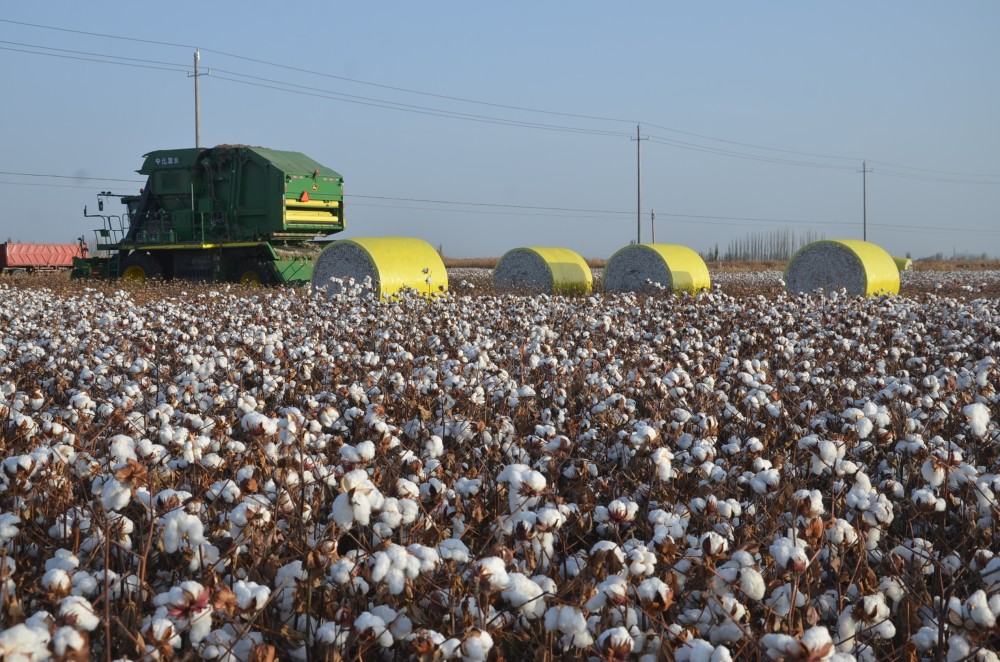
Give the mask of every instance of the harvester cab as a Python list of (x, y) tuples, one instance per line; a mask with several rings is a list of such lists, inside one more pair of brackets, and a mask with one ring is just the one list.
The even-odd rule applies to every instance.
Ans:
[(119, 245), (127, 230), (128, 217), (117, 214), (104, 214), (105, 199), (111, 197), (125, 197), (108, 191), (103, 191), (97, 194), (98, 202), (98, 214), (88, 213), (88, 207), (84, 205), (84, 218), (102, 218), (102, 225), (94, 230), (94, 242), (95, 256), (90, 256), (84, 236), (79, 239), (83, 256), (74, 259), (71, 277), (76, 278), (96, 277), (101, 278), (114, 278), (119, 275), (118, 268)]

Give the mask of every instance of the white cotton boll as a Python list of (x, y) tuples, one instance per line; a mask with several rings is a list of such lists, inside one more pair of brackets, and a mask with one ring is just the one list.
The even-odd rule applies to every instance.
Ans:
[(432, 572), (441, 562), (441, 557), (436, 549), (419, 544), (411, 544), (405, 549), (408, 553), (417, 563), (417, 573)]
[(536, 526), (539, 530), (546, 531), (551, 531), (558, 530), (566, 521), (566, 516), (557, 508), (547, 506), (538, 510), (535, 512), (536, 520)]
[(711, 643), (701, 638), (693, 638), (685, 641), (675, 652), (675, 658), (677, 662), (728, 662), (732, 660), (731, 655), (725, 646), (715, 646)]
[(804, 632), (799, 640), (791, 636), (783, 634), (767, 634), (763, 636), (761, 642), (764, 646), (768, 658), (773, 660), (806, 659), (817, 662), (826, 662), (833, 658), (835, 651), (832, 638), (827, 628), (820, 626), (814, 626)]
[(235, 503), (240, 497), (242, 493), (236, 482), (228, 479), (215, 482), (206, 493), (206, 498), (212, 501), (220, 499), (229, 504)]
[(365, 611), (356, 618), (354, 622), (354, 627), (360, 633), (371, 632), (371, 635), (379, 645), (385, 648), (390, 648), (393, 644), (393, 639), (392, 635), (384, 621), (370, 612)]
[(925, 653), (937, 645), (939, 633), (937, 627), (928, 626), (924, 626), (911, 636), (910, 640), (916, 647), (918, 652)]
[(989, 408), (983, 403), (978, 402), (965, 406), (962, 411), (967, 420), (972, 435), (979, 438), (985, 438), (991, 420)]
[(869, 629), (872, 633), (885, 639), (891, 639), (895, 634), (895, 626), (891, 620), (890, 609), (885, 600), (885, 596), (881, 593), (877, 593), (872, 595), (864, 596), (861, 600), (859, 607), (866, 616), (869, 625)]
[(72, 580), (69, 574), (65, 570), (58, 568), (54, 568), (46, 571), (41, 580), (41, 585), (48, 591), (55, 593), (68, 593), (72, 586)]
[(766, 584), (764, 579), (760, 572), (755, 568), (751, 567), (745, 567), (738, 570), (739, 588), (748, 598), (760, 601), (764, 596), (766, 588)]
[(382, 509), (379, 515), (379, 520), (390, 528), (390, 530), (399, 527), (402, 522), (403, 517), (399, 509), (399, 500), (394, 497), (385, 498)]
[(99, 586), (95, 577), (91, 573), (84, 571), (78, 571), (72, 577), (72, 587), (71, 594), (90, 598), (97, 593)]
[(74, 653), (83, 653), (87, 648), (87, 641), (79, 631), (69, 626), (63, 626), (53, 634), (51, 642), (52, 648), (56, 655), (61, 656), (68, 656)]
[(266, 604), (270, 596), (271, 590), (268, 586), (261, 585), (254, 582), (250, 582), (243, 580), (239, 580), (233, 584), (232, 590), (236, 597), (238, 607), (242, 610), (258, 610), (263, 608)]
[(660, 607), (666, 606), (668, 601), (672, 593), (668, 585), (660, 579), (653, 577), (649, 577), (640, 582), (636, 592), (643, 603)]
[(108, 442), (108, 448), (109, 454), (114, 460), (115, 464), (125, 464), (129, 459), (138, 460), (135, 450), (136, 448), (136, 443), (130, 436), (119, 434), (111, 437)]
[(859, 471), (855, 476), (855, 484), (849, 491), (846, 498), (846, 505), (851, 508), (861, 511), (867, 510), (870, 504), (870, 498), (873, 492), (870, 480), (867, 475)]
[(585, 648), (593, 644), (593, 639), (588, 629), (587, 621), (580, 609), (571, 605), (561, 605), (550, 608), (545, 615), (545, 630), (552, 632), (559, 632), (564, 635), (563, 642), (568, 647)]
[(64, 618), (66, 622), (81, 630), (92, 631), (100, 625), (100, 618), (94, 608), (88, 600), (80, 596), (67, 596), (60, 601), (59, 615)]
[(499, 590), (505, 587), (510, 581), (505, 562), (501, 558), (494, 556), (482, 558), (475, 566), (476, 574), (483, 579), (488, 582), (489, 587), (493, 590)]
[(387, 625), (394, 640), (400, 641), (408, 637), (412, 630), (412, 621), (404, 614), (393, 609), (386, 605), (379, 605), (371, 609), (372, 614), (382, 619)]
[(990, 559), (980, 571), (981, 578), (986, 584), (988, 591), (992, 593), (1000, 589), (1000, 555)]
[(161, 520), (161, 540), (164, 550), (169, 553), (173, 553), (184, 547), (192, 547), (205, 542), (204, 533), (204, 525), (198, 517), (181, 510), (175, 510), (167, 513)]
[(104, 482), (101, 494), (101, 500), (104, 507), (107, 511), (117, 511), (123, 509), (128, 505), (131, 497), (131, 488), (121, 483), (115, 477), (111, 476)]
[(441, 541), (438, 545), (438, 552), (441, 558), (445, 560), (461, 564), (468, 563), (471, 557), (469, 548), (459, 539), (452, 538)]
[(858, 541), (858, 532), (851, 523), (839, 517), (833, 520), (833, 525), (826, 529), (826, 539), (838, 547), (842, 546), (849, 547)]
[(658, 447), (650, 456), (653, 463), (656, 468), (657, 478), (662, 481), (666, 481), (670, 479), (672, 475), (672, 461), (674, 458), (674, 454), (664, 447)]
[(482, 478), (469, 479), (463, 475), (456, 480), (454, 488), (456, 492), (466, 498), (474, 496), (480, 492), (482, 485)]
[(444, 447), (442, 438), (437, 435), (432, 435), (423, 441), (423, 454), (425, 457), (436, 458), (441, 457), (444, 453)]
[(792, 658), (798, 654), (800, 650), (799, 643), (794, 637), (786, 634), (776, 633), (769, 633), (762, 636), (761, 643), (765, 649), (765, 653), (769, 660), (785, 660)]
[(639, 509), (639, 505), (635, 502), (628, 499), (615, 499), (609, 504), (607, 508), (611, 521), (616, 523), (633, 521)]
[(711, 557), (726, 553), (728, 550), (729, 544), (728, 540), (714, 531), (702, 533), (699, 539), (699, 546), (702, 552), (707, 556)]
[(46, 570), (59, 569), (63, 570), (67, 572), (72, 572), (79, 568), (80, 564), (79, 558), (69, 550), (65, 549), (57, 549), (52, 557), (45, 562), (45, 566)]
[(485, 662), (494, 644), (493, 640), (490, 634), (483, 630), (474, 630), (462, 643), (460, 647), (461, 655), (463, 662)]
[(419, 486), (414, 482), (405, 478), (399, 478), (396, 483), (396, 493), (399, 498), (419, 498), (420, 494)]
[(756, 494), (765, 494), (777, 488), (780, 483), (780, 474), (777, 469), (770, 468), (757, 472), (750, 480), (750, 486)]
[(8, 542), (14, 539), (19, 533), (20, 518), (16, 514), (9, 512), (2, 512), (0, 515), (0, 547), (6, 547)]
[(930, 487), (938, 487), (943, 484), (946, 475), (945, 468), (933, 458), (925, 461), (921, 468), (921, 475)]
[(316, 641), (331, 647), (337, 650), (342, 650), (346, 645), (351, 629), (342, 627), (339, 623), (324, 621), (316, 631), (315, 636)]
[(624, 627), (619, 626), (605, 630), (599, 635), (596, 646), (610, 657), (620, 658), (632, 651), (635, 641), (629, 631)]
[[(964, 661), (975, 659), (975, 651), (972, 645), (964, 634), (960, 633), (953, 633), (947, 640), (948, 647), (945, 659), (949, 662), (966, 662)], [(987, 652), (979, 648), (980, 652)]]
[(629, 587), (625, 578), (618, 575), (611, 575), (604, 580), (598, 585), (596, 593), (587, 600), (585, 607), (591, 611), (596, 611), (605, 607), (610, 604), (619, 606), (626, 603)]
[(353, 525), (355, 518), (354, 504), (351, 493), (340, 493), (335, 499), (331, 509), (331, 518), (335, 521), (337, 525), (344, 529), (350, 529)]
[(921, 488), (913, 491), (911, 495), (911, 500), (918, 510), (923, 513), (938, 512), (943, 512), (946, 507), (946, 503), (943, 499), (939, 499), (933, 491), (925, 488)]
[(992, 609), (986, 593), (982, 589), (975, 591), (963, 604), (956, 596), (949, 599), (949, 619), (953, 624), (972, 631), (979, 630), (987, 631), (993, 629), (997, 623), (997, 616)]
[(523, 616), (529, 619), (534, 619), (542, 616), (546, 606), (543, 598), (544, 592), (540, 586), (527, 576), (520, 573), (509, 573), (509, 582), (501, 593), (502, 597)]
[(822, 515), (825, 511), (822, 492), (816, 489), (810, 490), (802, 489), (796, 491), (793, 495), (798, 502), (799, 506), (799, 512), (804, 516), (810, 518)]
[(934, 561), (937, 557), (933, 544), (921, 537), (905, 541), (892, 549), (890, 554), (897, 557), (914, 569), (919, 571), (923, 574), (932, 574), (935, 568)]
[(48, 647), (51, 640), (50, 629), (43, 619), (33, 617), (41, 614), (48, 618), (48, 613), (40, 612), (25, 622), (0, 631), (0, 651), (6, 660), (13, 662), (31, 662), (45, 660), (51, 657)]
[(640, 544), (630, 549), (627, 554), (628, 567), (631, 575), (640, 577), (643, 576), (651, 575), (655, 572), (656, 558), (655, 554), (647, 549), (645, 545)]
[[(787, 616), (790, 612), (793, 591), (791, 583), (786, 583), (773, 590), (765, 602), (773, 611), (783, 616)], [(795, 607), (800, 607), (804, 606), (806, 602), (806, 598), (801, 591), (795, 591)]]

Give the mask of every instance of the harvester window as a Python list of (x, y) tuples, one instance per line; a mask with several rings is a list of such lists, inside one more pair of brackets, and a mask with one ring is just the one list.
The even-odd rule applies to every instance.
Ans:
[(157, 173), (157, 190), (161, 193), (189, 193), (189, 183), (186, 171), (180, 170), (166, 170)]

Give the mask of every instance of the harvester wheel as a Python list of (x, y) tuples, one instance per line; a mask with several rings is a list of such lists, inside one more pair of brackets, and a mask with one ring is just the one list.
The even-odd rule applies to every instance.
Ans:
[(240, 272), (241, 274), (239, 282), (244, 285), (255, 287), (265, 285), (271, 285), (276, 282), (272, 271), (268, 265), (253, 263), (248, 263), (243, 266)]
[(135, 252), (126, 257), (121, 266), (121, 279), (137, 282), (144, 282), (150, 279), (163, 278), (163, 269), (161, 264), (151, 255), (147, 253), (141, 253)]

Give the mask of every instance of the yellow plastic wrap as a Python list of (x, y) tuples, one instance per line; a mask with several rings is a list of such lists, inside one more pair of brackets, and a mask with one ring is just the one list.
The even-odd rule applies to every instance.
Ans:
[(645, 290), (645, 281), (653, 276), (640, 272), (643, 268), (651, 265), (657, 267), (661, 265), (670, 276), (672, 290), (693, 292), (711, 288), (711, 278), (706, 264), (698, 253), (686, 246), (673, 244), (637, 244), (624, 247), (618, 251), (609, 259), (605, 271), (605, 286), (610, 282), (614, 291)]
[[(848, 293), (870, 295), (887, 293), (894, 294), (899, 293), (900, 281), (899, 270), (892, 256), (878, 245), (860, 240), (845, 239), (841, 240), (823, 240), (811, 243), (800, 249), (791, 259), (785, 273), (788, 291), (810, 291), (815, 286), (828, 290), (846, 286)], [(842, 253), (851, 257), (849, 271), (834, 273), (823, 265), (813, 263), (819, 255), (825, 254), (836, 255)], [(793, 287), (793, 273), (794, 268), (803, 268), (810, 271), (814, 284), (808, 287)], [(855, 282), (861, 283), (859, 291), (849, 284)], [(801, 259), (807, 263), (798, 263)]]
[(894, 255), (893, 259), (897, 267), (900, 272), (907, 271), (912, 269), (912, 259), (905, 257), (895, 257)]
[[(317, 261), (313, 274), (313, 284), (317, 286), (325, 285), (329, 278), (350, 276), (359, 281), (366, 276), (371, 278), (378, 297), (387, 298), (405, 288), (410, 288), (426, 296), (435, 296), (448, 290), (447, 271), (439, 254), (428, 242), (417, 238), (403, 237), (362, 237), (336, 241), (326, 248)], [(359, 252), (365, 259), (358, 259)]]
[[(494, 283), (501, 289), (515, 289), (523, 283), (526, 289), (543, 291), (554, 294), (586, 294), (591, 292), (593, 287), (593, 276), (590, 268), (579, 254), (569, 249), (557, 247), (524, 247), (510, 250), (502, 256), (493, 274)], [(514, 273), (507, 273), (505, 269), (513, 260), (523, 269), (516, 269)], [(523, 267), (528, 267), (529, 272), (543, 266), (546, 274), (524, 273)]]

